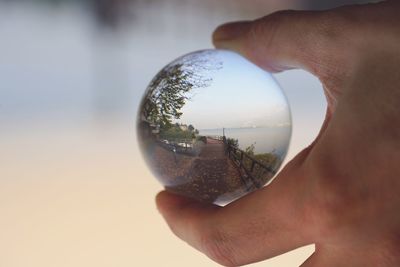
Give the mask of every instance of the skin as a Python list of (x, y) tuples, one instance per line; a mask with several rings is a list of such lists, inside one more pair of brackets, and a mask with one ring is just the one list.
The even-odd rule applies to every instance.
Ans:
[(318, 77), (323, 85), (328, 104), (326, 119), (317, 139), (290, 162), (269, 186), (248, 195), (224, 207), (202, 204), (163, 191), (158, 194), (156, 201), (159, 210), (174, 233), (189, 244), (220, 264), (226, 266), (237, 266), (260, 261), (276, 256), (308, 244), (316, 244), (315, 253), (301, 266), (368, 266), (400, 266), (400, 1), (388, 1), (383, 3), (343, 7), (326, 11), (289, 11), (279, 12), (254, 21), (230, 23), (219, 27), (212, 37), (217, 48), (229, 49), (238, 52), (267, 71), (275, 72), (300, 67)]

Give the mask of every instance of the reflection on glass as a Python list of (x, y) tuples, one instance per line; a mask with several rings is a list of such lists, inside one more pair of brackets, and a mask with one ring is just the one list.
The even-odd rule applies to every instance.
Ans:
[(271, 75), (265, 72), (236, 53), (223, 50), (205, 50), (186, 55), (169, 64), (159, 72), (150, 84), (141, 103), (138, 120), (138, 136), (143, 154), (150, 168), (167, 190), (202, 201), (223, 205), (263, 186), (275, 175), (286, 154), (291, 134), (291, 117), (286, 98)]

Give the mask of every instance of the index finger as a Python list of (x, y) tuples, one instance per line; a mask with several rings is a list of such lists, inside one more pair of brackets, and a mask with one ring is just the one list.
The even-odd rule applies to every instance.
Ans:
[(213, 35), (213, 43), (218, 48), (236, 51), (254, 63), (267, 71), (274, 72), (296, 68), (302, 68), (317, 76), (326, 86), (331, 88), (339, 85), (343, 76), (351, 69), (352, 63), (358, 47), (352, 25), (346, 21), (347, 11), (352, 7), (344, 7), (339, 10), (319, 11), (280, 11), (257, 20), (228, 23), (217, 28)]

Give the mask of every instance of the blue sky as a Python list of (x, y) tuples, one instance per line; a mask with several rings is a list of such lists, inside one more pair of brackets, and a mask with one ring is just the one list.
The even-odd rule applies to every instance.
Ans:
[(238, 54), (228, 51), (220, 51), (215, 54), (217, 61), (224, 63), (222, 68), (203, 75), (211, 75), (214, 79), (209, 87), (202, 88), (198, 88), (192, 91), (193, 96), (182, 109), (183, 115), (178, 121), (184, 123), (191, 124), (200, 129), (207, 129), (227, 127), (228, 128), (251, 127), (276, 126), (288, 125), (291, 123), (290, 118), (290, 113), (286, 98), (276, 82), (271, 75), (256, 66)]

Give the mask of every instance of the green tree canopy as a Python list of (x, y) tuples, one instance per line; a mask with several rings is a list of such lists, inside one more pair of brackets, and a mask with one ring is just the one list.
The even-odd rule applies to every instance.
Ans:
[(206, 87), (210, 85), (212, 81), (211, 73), (216, 70), (222, 68), (222, 62), (217, 61), (212, 51), (205, 51), (186, 56), (169, 65), (159, 72), (157, 76), (153, 80), (149, 86), (147, 95), (142, 104), (142, 109), (144, 117), (150, 122), (160, 126), (161, 128), (170, 127), (173, 119), (179, 119), (182, 115), (181, 109), (191, 97), (190, 93), (193, 89), (198, 88)]

